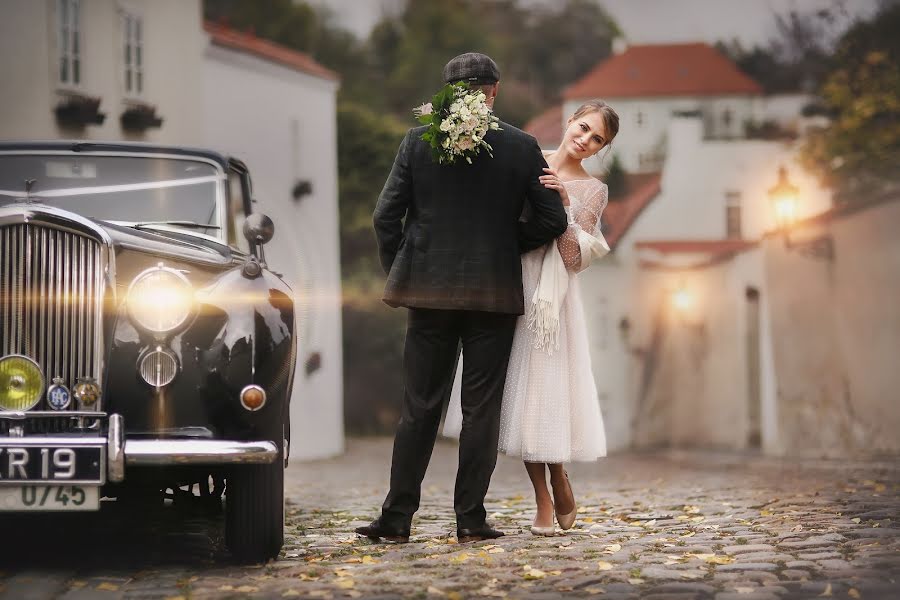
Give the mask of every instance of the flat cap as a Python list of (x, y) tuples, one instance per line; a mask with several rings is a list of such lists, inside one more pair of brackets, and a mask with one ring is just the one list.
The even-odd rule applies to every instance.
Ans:
[(500, 72), (495, 62), (487, 55), (474, 52), (469, 52), (457, 56), (450, 60), (445, 66), (442, 73), (445, 83), (452, 83), (460, 81), (476, 85), (497, 83), (500, 79)]

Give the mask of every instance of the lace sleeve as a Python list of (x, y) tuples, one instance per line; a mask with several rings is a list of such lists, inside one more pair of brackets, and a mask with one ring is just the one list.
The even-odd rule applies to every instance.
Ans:
[[(608, 202), (608, 186), (597, 180), (595, 185), (583, 192), (584, 198), (570, 209), (569, 224), (567, 229), (557, 240), (557, 245), (567, 270), (576, 271), (580, 270), (581, 260), (581, 252), (577, 234), (579, 229), (593, 235), (599, 225), (601, 215)], [(571, 198), (573, 191), (570, 186), (569, 193)]]

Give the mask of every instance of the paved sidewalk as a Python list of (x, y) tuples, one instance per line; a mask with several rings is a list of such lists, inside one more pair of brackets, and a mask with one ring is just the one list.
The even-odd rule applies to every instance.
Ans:
[(412, 544), (403, 545), (375, 544), (352, 535), (353, 528), (375, 517), (386, 490), (391, 442), (386, 439), (350, 440), (345, 456), (332, 460), (290, 466), (290, 514), (285, 558), (258, 571), (263, 578), (247, 580), (239, 573), (221, 577), (201, 577), (191, 585), (191, 597), (210, 597), (233, 591), (241, 595), (277, 597), (549, 598), (566, 597), (766, 600), (780, 598), (900, 598), (900, 466), (896, 461), (847, 463), (815, 461), (785, 461), (734, 454), (659, 453), (616, 456), (591, 464), (577, 464), (568, 469), (581, 507), (577, 528), (554, 538), (537, 538), (527, 531), (534, 514), (525, 470), (519, 461), (501, 456), (487, 502), (492, 521), (508, 534), (497, 541), (463, 545), (455, 544), (452, 496), (457, 446), (443, 441), (438, 443), (425, 484), (421, 509), (414, 523)]

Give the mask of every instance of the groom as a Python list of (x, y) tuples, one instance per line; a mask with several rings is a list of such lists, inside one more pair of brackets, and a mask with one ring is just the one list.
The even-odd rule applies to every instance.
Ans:
[[(491, 130), (484, 139), (493, 147), (493, 158), (486, 152), (479, 153), (470, 164), (463, 161), (443, 166), (433, 161), (429, 145), (420, 139), (426, 127), (412, 128), (404, 137), (373, 215), (381, 263), (388, 276), (383, 299), (389, 306), (409, 308), (403, 367), (405, 387), (400, 419), (394, 442), (389, 490), (379, 518), (355, 532), (373, 539), (407, 542), (412, 518), (419, 506), (421, 485), (434, 446), (444, 400), (449, 396), (460, 342), (464, 353), (461, 397), (463, 417), (454, 503), (458, 540), (464, 543), (503, 536), (486, 524), (484, 500), (497, 459), (500, 409), (515, 324), (524, 309), (520, 254), (540, 246), (561, 235), (568, 223), (558, 192), (543, 188), (538, 179), (547, 165), (534, 138), (501, 121), (501, 131)], [(484, 54), (468, 53), (452, 58), (442, 70), (446, 83), (462, 81), (484, 92), (491, 108), (499, 88), (499, 71), (494, 61)], [(529, 222), (519, 222), (526, 206), (530, 215)]]

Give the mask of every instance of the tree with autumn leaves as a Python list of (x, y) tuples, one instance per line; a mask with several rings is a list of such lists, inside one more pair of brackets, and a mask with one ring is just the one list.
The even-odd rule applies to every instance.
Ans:
[(855, 24), (839, 40), (819, 94), (821, 103), (817, 110), (829, 119), (828, 125), (809, 134), (803, 149), (803, 159), (806, 165), (818, 173), (834, 189), (836, 203), (860, 203), (900, 192), (900, 63), (900, 3), (886, 3), (872, 19)]

